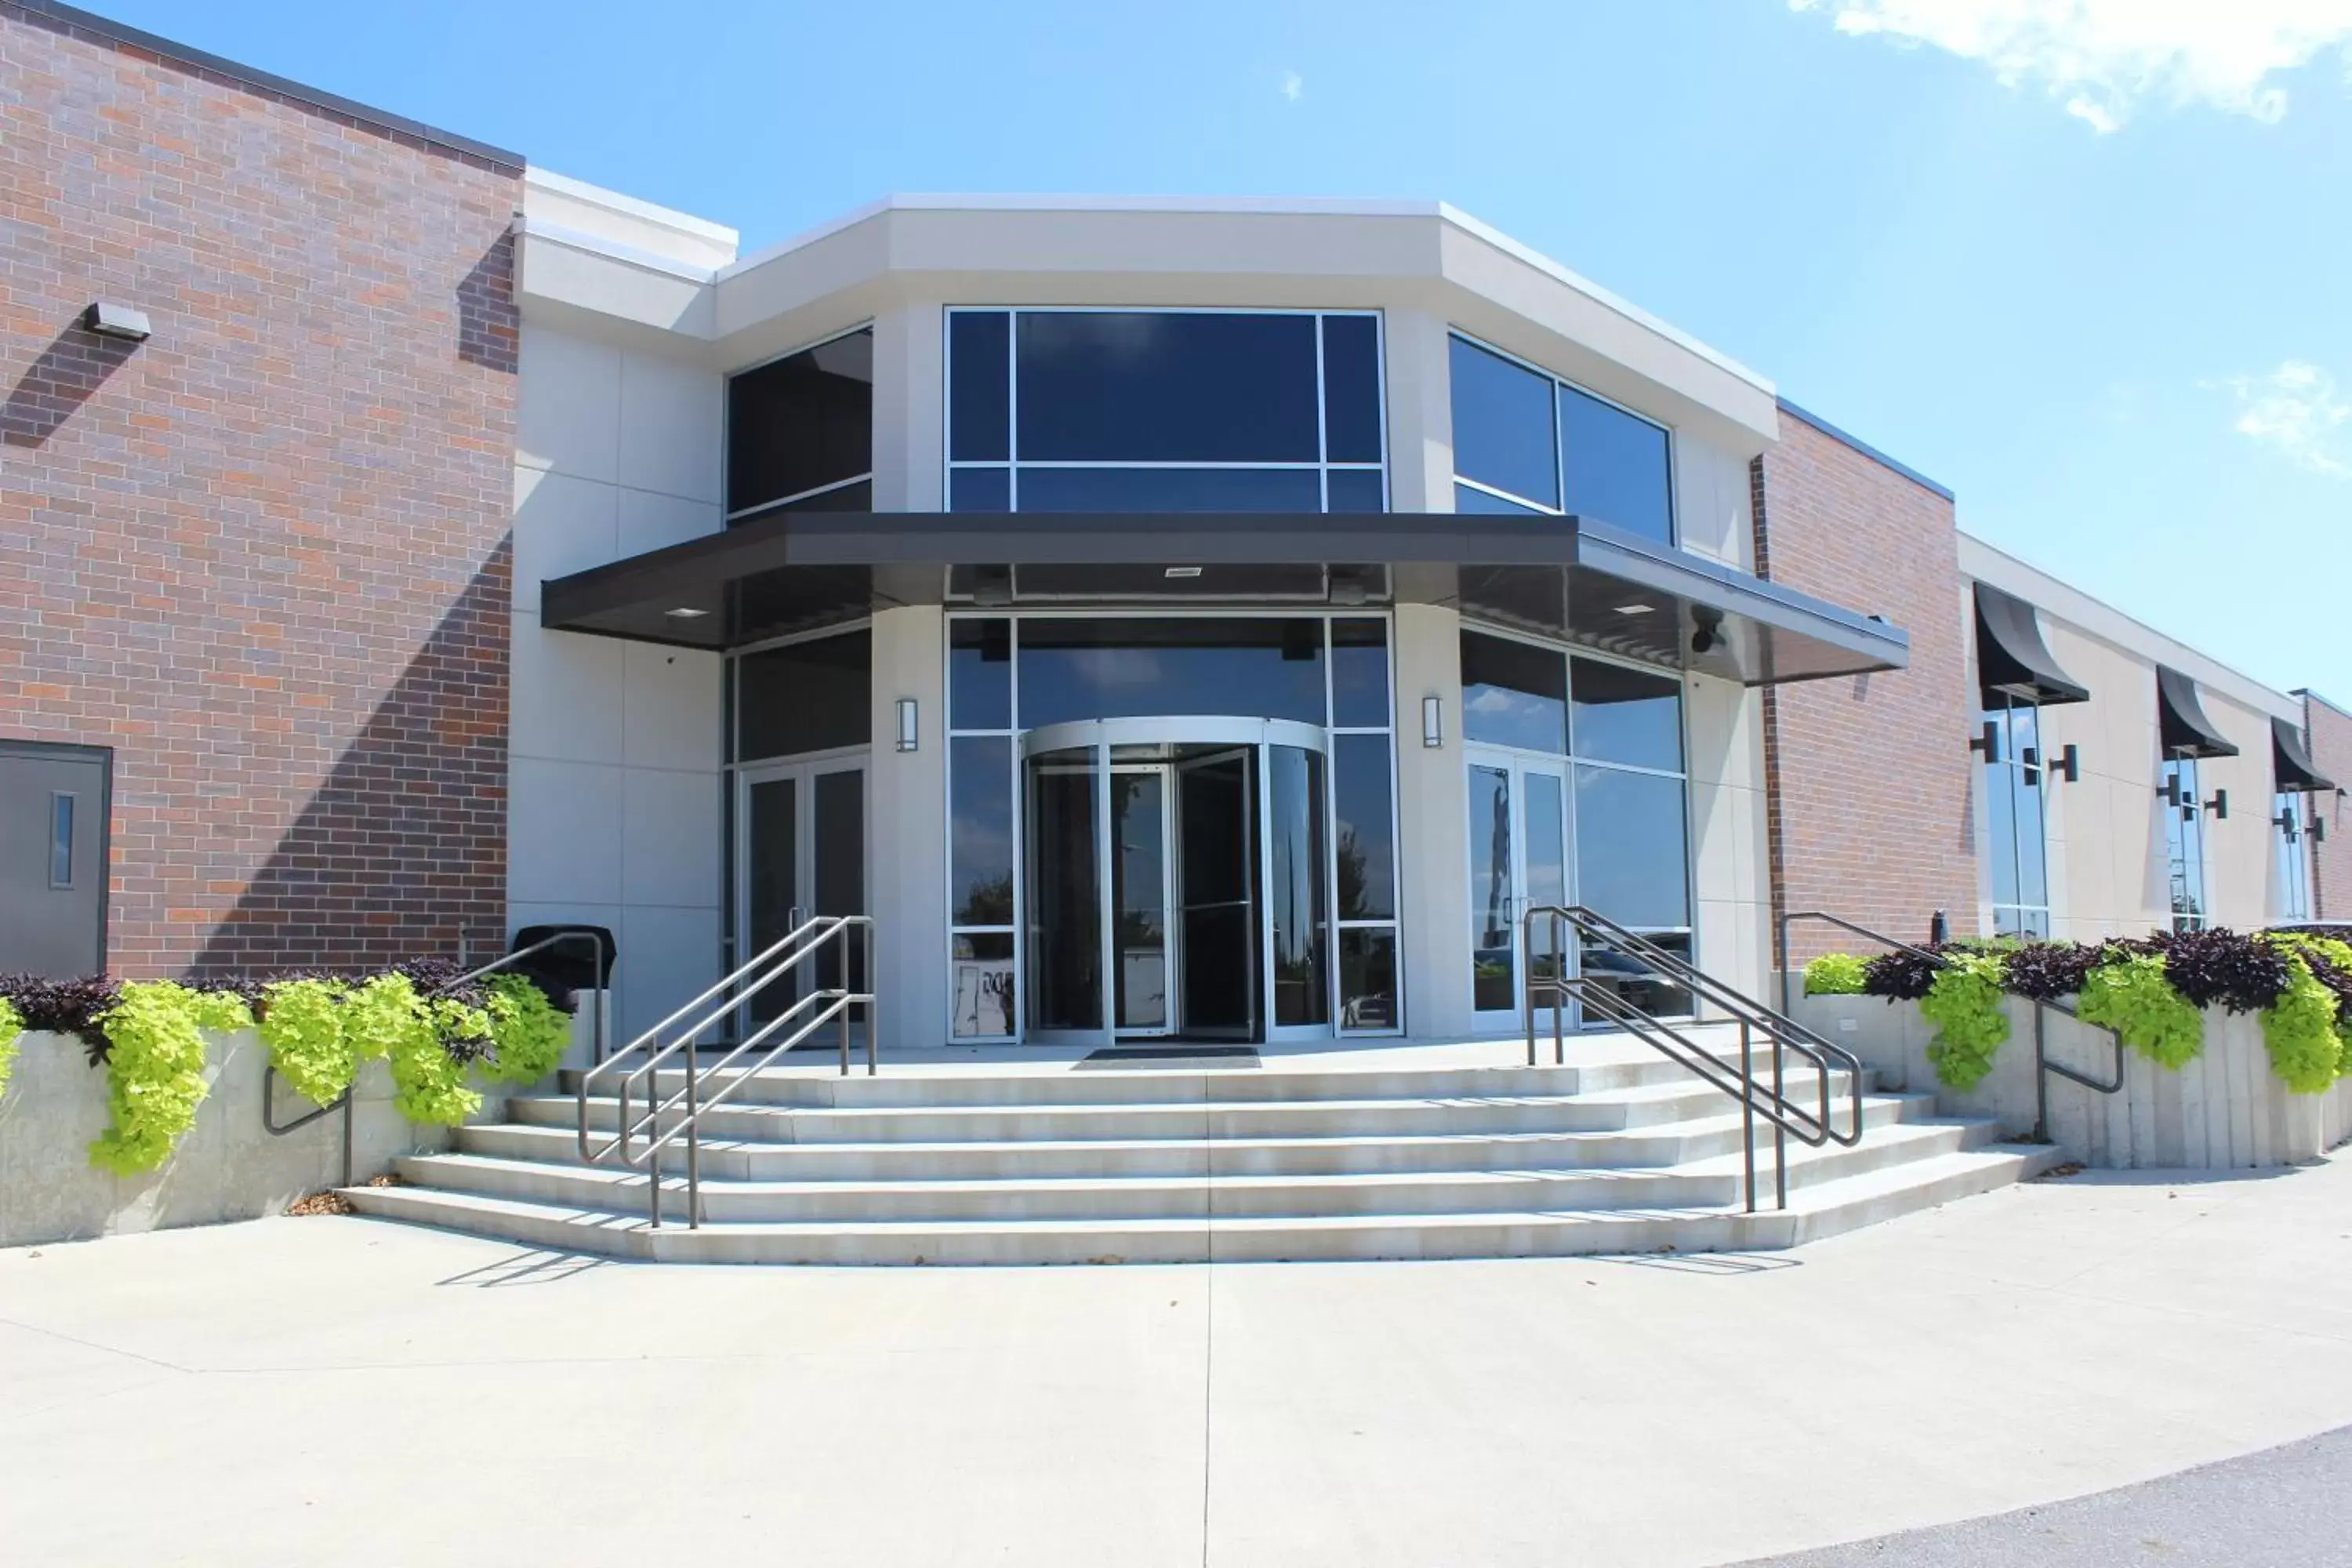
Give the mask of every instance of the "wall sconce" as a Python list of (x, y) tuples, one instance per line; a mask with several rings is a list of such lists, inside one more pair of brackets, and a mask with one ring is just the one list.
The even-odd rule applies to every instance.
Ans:
[(100, 300), (92, 303), (83, 312), (81, 323), (85, 330), (96, 334), (136, 342), (147, 340), (152, 334), (151, 323), (143, 311), (116, 302)]
[(2229, 814), (2229, 798), (2227, 788), (2218, 788), (2214, 795), (2204, 804), (2206, 808), (2217, 820), (2227, 820)]
[(1431, 694), (1423, 698), (1422, 703), (1423, 742), (1425, 748), (1436, 749), (1443, 747), (1442, 698)]
[(917, 700), (909, 696), (897, 699), (898, 731), (896, 749), (901, 752), (915, 752), (919, 746), (919, 711)]
[(2000, 728), (1995, 721), (1988, 721), (1982, 726), (1979, 737), (1969, 742), (1969, 751), (1981, 754), (1988, 764), (2000, 762)]
[(2079, 783), (2079, 746), (2074, 743), (2068, 743), (2062, 748), (2059, 759), (2049, 770), (2051, 778), (2054, 781), (2062, 778), (2070, 784)]

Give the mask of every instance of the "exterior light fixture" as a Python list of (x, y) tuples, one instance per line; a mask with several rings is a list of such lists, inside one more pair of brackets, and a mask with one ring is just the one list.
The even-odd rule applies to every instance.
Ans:
[(666, 617), (684, 620), (702, 617), (710, 613), (706, 609), (690, 606), (677, 606), (665, 611)]
[(2048, 770), (2050, 778), (2054, 782), (2061, 779), (2069, 784), (2079, 783), (2079, 745), (2068, 742), (2061, 750), (2059, 758)]
[(1654, 613), (1654, 607), (1645, 603), (1632, 602), (1613, 606), (1614, 613), (1629, 616)]
[(2205, 808), (2218, 820), (2226, 820), (2229, 816), (2229, 795), (2226, 788), (2217, 788), (2215, 795), (2205, 803)]
[(1202, 575), (1202, 567), (1195, 566), (1170, 566), (1164, 569), (1164, 577), (1168, 579), (1197, 579)]
[(152, 331), (148, 317), (143, 311), (115, 302), (101, 300), (91, 303), (84, 311), (81, 323), (86, 330), (95, 334), (133, 342), (143, 342), (151, 336)]
[(1434, 695), (1423, 696), (1422, 703), (1423, 742), (1425, 748), (1441, 748), (1444, 743), (1442, 718), (1442, 699)]
[(919, 746), (919, 711), (917, 700), (909, 696), (897, 699), (898, 733), (896, 748), (899, 752), (915, 752)]
[(1724, 640), (1721, 629), (1723, 612), (1708, 605), (1695, 605), (1692, 612), (1695, 629), (1690, 639), (1690, 651), (1695, 655), (1704, 656), (1718, 647)]
[(1979, 736), (1969, 742), (1969, 751), (1981, 754), (1987, 763), (1998, 763), (2000, 760), (2000, 729), (1996, 721), (1987, 721), (1982, 726)]

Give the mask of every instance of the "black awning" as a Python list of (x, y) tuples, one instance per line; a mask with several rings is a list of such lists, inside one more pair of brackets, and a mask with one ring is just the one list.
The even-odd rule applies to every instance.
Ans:
[(2272, 719), (2275, 789), (2286, 793), (2336, 790), (2336, 784), (2317, 771), (2305, 745), (2301, 728), (2275, 716)]
[(2165, 755), (2203, 758), (2240, 755), (2240, 749), (2221, 735), (2201, 709), (2196, 681), (2178, 670), (2160, 665), (2158, 668), (2160, 742)]
[(723, 650), (908, 604), (1045, 605), (1090, 601), (1147, 606), (1233, 601), (1342, 606), (1402, 600), (1455, 605), (1467, 616), (1516, 620), (1646, 661), (1759, 685), (1906, 667), (1909, 639), (1899, 628), (1706, 560), (1573, 517), (1482, 514), (1130, 514), (788, 512), (543, 584), (541, 625), (556, 629)]
[(1975, 584), (1978, 664), (1980, 687), (1990, 707), (2002, 706), (2001, 699), (2048, 705), (2086, 701), (2090, 692), (2063, 671), (2043, 641), (2033, 605), (1980, 582)]

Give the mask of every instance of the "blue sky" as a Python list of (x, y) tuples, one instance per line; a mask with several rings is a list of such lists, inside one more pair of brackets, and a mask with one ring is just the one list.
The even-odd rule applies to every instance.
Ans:
[(961, 4), (445, 0), (340, 7), (286, 0), (98, 0), (105, 13), (200, 47), (521, 152), (540, 165), (738, 226), (751, 249), (891, 191), (1114, 192), (1419, 197), (1447, 199), (1761, 371), (1788, 396), (1958, 490), (1962, 525), (2276, 687), (2310, 686), (2352, 705), (2352, 0), (1529, 0), (1521, 4)]

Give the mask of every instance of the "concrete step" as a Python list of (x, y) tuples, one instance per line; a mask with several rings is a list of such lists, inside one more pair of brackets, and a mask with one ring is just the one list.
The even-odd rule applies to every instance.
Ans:
[[(706, 1138), (701, 1154), (707, 1178), (780, 1181), (1129, 1177), (1196, 1177), (1211, 1173), (1273, 1175), (1444, 1170), (1623, 1167), (1657, 1168), (1739, 1151), (1741, 1119), (1718, 1097), (1722, 1111), (1633, 1130), (1340, 1136), (970, 1141), (938, 1142), (815, 1142), (798, 1144)], [(559, 1122), (516, 1121), (459, 1129), (456, 1142), (460, 1152), (549, 1163), (577, 1162), (576, 1127), (568, 1119)], [(1930, 1114), (1932, 1096), (1874, 1095), (1864, 1100), (1864, 1127), (1876, 1128)], [(666, 1169), (684, 1171), (685, 1150), (666, 1149)], [(1769, 1145), (1769, 1129), (1759, 1126), (1759, 1145)]]
[(1165, 1218), (999, 1220), (960, 1224), (918, 1221), (674, 1224), (654, 1231), (638, 1215), (526, 1199), (417, 1186), (362, 1187), (346, 1194), (359, 1211), (550, 1247), (672, 1261), (863, 1264), (936, 1264), (1240, 1261), (1633, 1253), (1782, 1247), (2004, 1185), (2045, 1167), (2058, 1156), (2050, 1149), (1994, 1145), (1940, 1153), (1816, 1185), (1792, 1195), (1790, 1209), (1749, 1215), (1713, 1208), (1616, 1209)]
[[(1295, 1175), (1212, 1174), (1191, 1178), (1134, 1177), (1037, 1179), (770, 1182), (704, 1178), (700, 1215), (714, 1222), (992, 1222), (999, 1220), (1221, 1217), (1709, 1207), (1736, 1204), (1742, 1194), (1742, 1164), (1735, 1156), (1660, 1170), (1509, 1168)], [(456, 1153), (411, 1157), (400, 1163), (401, 1173), (414, 1184), (593, 1208), (644, 1209), (644, 1177), (636, 1171)], [(1792, 1148), (1789, 1172), (1791, 1189), (1963, 1149), (1981, 1124), (1948, 1121), (1909, 1123), (1883, 1129), (1855, 1147)], [(687, 1201), (684, 1179), (667, 1175), (666, 1207), (682, 1217)]]

